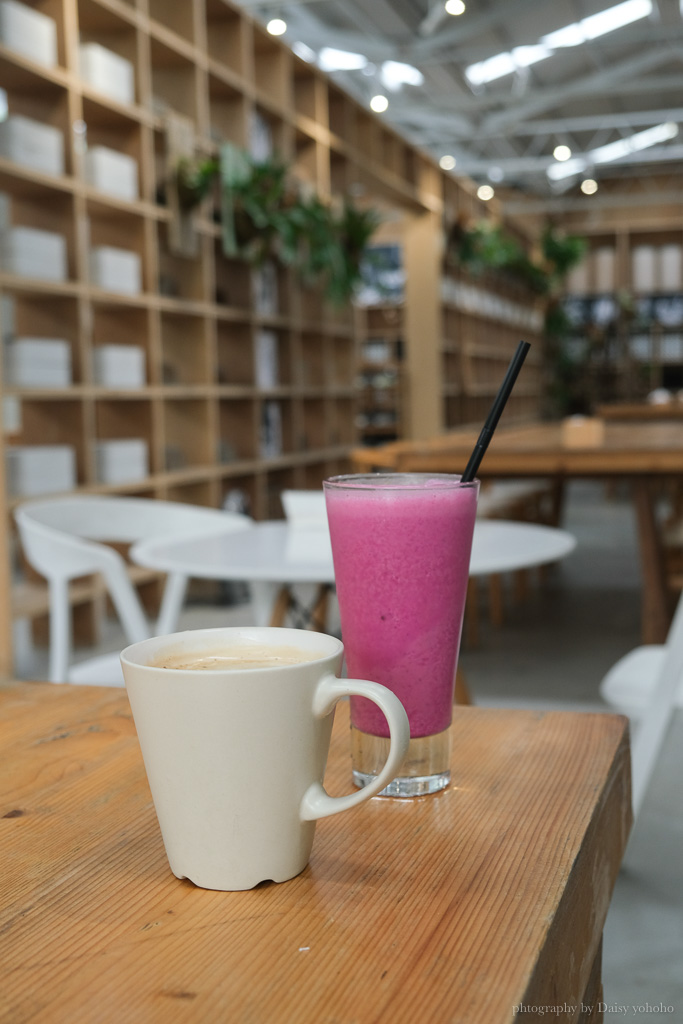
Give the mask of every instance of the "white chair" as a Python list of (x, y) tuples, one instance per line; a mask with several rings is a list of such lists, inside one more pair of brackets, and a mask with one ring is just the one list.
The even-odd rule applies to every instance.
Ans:
[(638, 815), (674, 709), (683, 707), (683, 595), (679, 601), (665, 644), (639, 646), (624, 656), (607, 672), (600, 685), (601, 696), (612, 707), (632, 720), (633, 729), (632, 750), (632, 798), (634, 817)]
[[(282, 588), (277, 596), (272, 621), (279, 624), (283, 624), (288, 613), (298, 613), (302, 625), (309, 625), (316, 629), (325, 631), (328, 627), (330, 598), (333, 594), (333, 589), (328, 583), (321, 583), (314, 587), (300, 585), (295, 592), (292, 586)], [(280, 496), (285, 517), (295, 533), (291, 540), (295, 545), (297, 541), (296, 531), (301, 533), (303, 542), (307, 545), (315, 542), (316, 531), (325, 531), (325, 543), (329, 543), (327, 538), (328, 524), (324, 493), (322, 487), (316, 490), (305, 490), (287, 489), (282, 491)]]
[(53, 682), (81, 682), (108, 685), (124, 685), (117, 652), (71, 666), (71, 608), (69, 598), (69, 581), (82, 576), (99, 573), (103, 579), (129, 643), (174, 631), (189, 581), (181, 574), (169, 575), (164, 591), (159, 616), (154, 628), (149, 623), (137, 593), (129, 577), (125, 559), (104, 541), (130, 543), (152, 536), (189, 536), (207, 532), (244, 529), (252, 525), (249, 517), (214, 509), (180, 503), (137, 498), (84, 495), (32, 501), (19, 505), (14, 514), (27, 562), (49, 582), (49, 679)]

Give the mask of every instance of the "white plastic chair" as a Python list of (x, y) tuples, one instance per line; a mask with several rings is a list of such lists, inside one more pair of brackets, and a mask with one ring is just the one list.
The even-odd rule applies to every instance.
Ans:
[(632, 799), (634, 818), (638, 814), (643, 800), (674, 709), (683, 707), (683, 595), (679, 601), (665, 644), (640, 646), (623, 656), (608, 672), (600, 684), (600, 693), (604, 700), (617, 711), (628, 716), (633, 723), (632, 756)]
[[(282, 491), (280, 497), (285, 516), (294, 531), (291, 540), (292, 547), (298, 543), (300, 534), (302, 543), (308, 547), (316, 542), (316, 532), (323, 543), (329, 545), (328, 523), (324, 493), (322, 487), (316, 490), (305, 490), (287, 489)], [(293, 586), (282, 587), (276, 599), (273, 621), (284, 622), (287, 612), (297, 607), (301, 610), (305, 622), (310, 622), (314, 628), (328, 629), (330, 597), (334, 597), (334, 590), (328, 583), (322, 583), (313, 587), (300, 584), (295, 593)], [(326, 535), (323, 540), (320, 530)]]
[(249, 528), (252, 522), (249, 517), (194, 505), (149, 499), (85, 495), (32, 501), (19, 505), (14, 514), (27, 562), (49, 582), (49, 679), (53, 682), (81, 682), (105, 685), (124, 685), (117, 652), (71, 666), (71, 608), (69, 598), (69, 581), (82, 576), (97, 573), (102, 575), (127, 639), (129, 643), (174, 631), (186, 591), (188, 577), (178, 574), (169, 575), (164, 591), (159, 616), (154, 627), (149, 623), (135, 588), (129, 578), (124, 558), (105, 542), (133, 542), (152, 536), (184, 536)]

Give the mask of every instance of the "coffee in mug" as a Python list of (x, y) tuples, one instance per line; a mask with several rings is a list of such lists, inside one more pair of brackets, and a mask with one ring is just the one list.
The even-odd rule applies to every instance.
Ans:
[[(382, 790), (398, 773), (409, 742), (408, 718), (400, 702), (388, 689), (370, 681), (339, 678), (344, 645), (334, 637), (302, 630), (270, 627), (228, 627), (193, 631), (148, 639), (126, 648), (121, 656), (124, 678), (164, 844), (173, 874), (208, 889), (246, 890), (265, 880), (284, 881), (300, 873), (309, 862), (317, 819), (351, 808)], [(381, 708), (389, 724), (390, 744), (386, 764), (373, 783), (344, 797), (330, 797), (322, 787), (336, 702), (352, 694), (367, 697)]]

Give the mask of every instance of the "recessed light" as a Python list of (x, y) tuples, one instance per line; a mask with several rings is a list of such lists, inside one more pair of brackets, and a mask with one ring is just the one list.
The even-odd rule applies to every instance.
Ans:
[(572, 152), (569, 146), (561, 144), (556, 146), (553, 151), (553, 155), (555, 159), (562, 162), (571, 159)]
[(451, 155), (444, 155), (440, 158), (439, 163), (440, 167), (445, 170), (451, 170), (455, 168), (456, 164), (456, 158)]
[(276, 36), (283, 35), (287, 29), (287, 24), (282, 18), (273, 18), (267, 23), (266, 28), (269, 34)]
[(580, 187), (582, 192), (587, 195), (592, 195), (598, 190), (598, 186), (597, 182), (593, 179), (586, 179), (582, 181)]
[(495, 193), (493, 188), (489, 185), (481, 185), (477, 190), (477, 196), (480, 200), (484, 201), (488, 201), (494, 197)]
[(370, 106), (373, 111), (380, 113), (386, 110), (389, 104), (387, 97), (381, 94), (376, 94), (370, 101)]
[(457, 16), (463, 14), (466, 8), (466, 6), (463, 0), (446, 0), (445, 7), (446, 12), (450, 15)]

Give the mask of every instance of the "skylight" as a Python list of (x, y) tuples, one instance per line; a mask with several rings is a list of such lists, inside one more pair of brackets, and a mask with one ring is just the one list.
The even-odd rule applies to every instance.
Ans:
[(360, 54), (328, 47), (324, 47), (318, 54), (318, 64), (321, 69), (326, 72), (352, 70), (361, 70), (365, 68), (368, 62), (366, 57)]
[(669, 140), (678, 134), (678, 125), (674, 122), (667, 122), (590, 151), (583, 156), (570, 159), (564, 162), (550, 165), (545, 172), (551, 180), (559, 180), (581, 172), (591, 165), (608, 163), (616, 161), (629, 154)]
[(632, 23), (650, 15), (652, 11), (652, 0), (624, 0), (624, 2), (559, 29), (542, 37), (537, 44), (517, 47), (510, 52), (504, 52), (465, 68), (465, 75), (472, 86), (478, 86), (492, 81), (551, 56), (558, 49), (579, 45)]
[(382, 63), (380, 71), (380, 77), (385, 87), (390, 90), (397, 91), (405, 84), (416, 86), (422, 85), (424, 81), (422, 73), (416, 68), (409, 64), (389, 60)]

